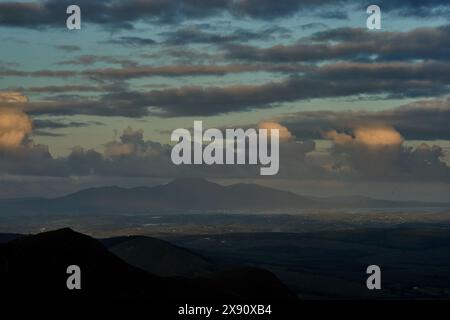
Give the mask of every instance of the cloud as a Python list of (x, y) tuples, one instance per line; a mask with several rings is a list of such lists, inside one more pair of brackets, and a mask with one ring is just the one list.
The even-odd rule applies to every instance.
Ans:
[(74, 92), (103, 92), (101, 93), (112, 91), (123, 90), (123, 86), (120, 84), (108, 84), (104, 85), (53, 85), (41, 86), (19, 87), (14, 88), (18, 90), (25, 93), (45, 93), (52, 94)]
[(407, 147), (403, 145), (403, 140), (400, 134), (392, 127), (384, 126), (382, 127), (359, 127), (354, 129), (352, 134), (342, 133), (331, 131), (325, 136), (333, 141), (333, 146), (331, 150), (332, 162), (329, 168), (330, 172), (336, 172), (355, 179), (369, 179), (385, 181), (417, 180), (426, 181), (450, 181), (450, 169), (442, 159), (444, 155), (441, 147), (422, 144), (416, 147)]
[[(172, 146), (144, 139), (143, 130), (136, 130), (130, 127), (124, 130), (118, 140), (111, 141), (105, 144), (103, 152), (92, 150), (87, 150), (79, 146), (74, 147), (67, 157), (54, 158), (47, 146), (35, 144), (29, 137), (31, 133), (31, 120), (24, 114), (19, 111), (14, 111), (14, 118), (8, 117), (12, 122), (4, 123), (3, 113), (0, 122), (0, 174), (62, 177), (75, 176), (104, 176), (127, 177), (169, 177), (173, 176), (196, 177), (250, 177), (259, 175), (259, 168), (255, 166), (174, 166), (170, 157)], [(281, 138), (280, 152), (282, 156), (281, 165), (286, 175), (289, 168), (294, 168), (297, 172), (299, 164), (304, 163), (305, 155), (315, 149), (314, 143), (307, 142), (297, 143), (287, 129), (275, 122), (260, 123), (260, 127), (280, 129)], [(84, 123), (71, 123), (37, 119), (36, 123), (39, 128), (63, 128), (67, 126), (84, 126)], [(28, 128), (18, 124), (18, 119), (27, 120)], [(8, 133), (8, 139), (3, 139), (3, 132)], [(6, 140), (9, 148), (1, 148)], [(12, 142), (12, 133), (16, 134)]]
[(81, 47), (80, 47), (76, 45), (57, 45), (54, 47), (60, 50), (68, 52), (72, 52), (81, 51)]
[(448, 61), (450, 56), (450, 26), (444, 26), (432, 28), (418, 28), (405, 32), (382, 31), (374, 33), (364, 28), (340, 28), (317, 32), (308, 38), (300, 39), (296, 44), (282, 45), (277, 45), (262, 48), (250, 45), (232, 44), (225, 46), (227, 58), (248, 61), (273, 62), (277, 63), (334, 60), (342, 60), (389, 61), (397, 60), (401, 61), (419, 59), (430, 59)]
[(302, 30), (319, 29), (324, 29), (329, 27), (326, 24), (322, 23), (308, 23), (306, 24), (300, 25), (300, 29)]
[(18, 110), (14, 110), (9, 108), (5, 109), (0, 107), (0, 149), (9, 148), (15, 148), (21, 146), (25, 140), (27, 136), (31, 133), (32, 129), (32, 123), (30, 118), (22, 112)]
[(19, 102), (24, 103), (28, 102), (28, 98), (19, 92), (5, 91), (0, 91), (0, 103), (15, 103)]
[(269, 130), (269, 136), (270, 134), (272, 129), (276, 129), (279, 130), (279, 139), (282, 141), (290, 141), (294, 139), (295, 138), (287, 128), (278, 123), (270, 121), (263, 121), (258, 124), (258, 128), (260, 129), (264, 129)]
[(342, 10), (334, 10), (330, 11), (319, 12), (317, 15), (317, 16), (324, 19), (328, 19), (345, 20), (349, 19), (347, 12)]
[(88, 69), (80, 71), (68, 70), (61, 70), (55, 71), (47, 70), (27, 71), (6, 69), (0, 70), (0, 77), (34, 77), (39, 78), (43, 77), (54, 78), (69, 78), (78, 77), (104, 81), (126, 80), (135, 78), (146, 77), (181, 77), (204, 76), (222, 76), (234, 73), (261, 72), (286, 73), (296, 73), (311, 69), (309, 66), (298, 64), (274, 65), (245, 63), (247, 64), (190, 64), (168, 65), (157, 66), (139, 65), (135, 61), (127, 59), (109, 56), (84, 55), (75, 58), (58, 62), (59, 65), (82, 65), (86, 66), (93, 65), (97, 63), (118, 64), (123, 66), (120, 68), (114, 68), (110, 67), (106, 68)]
[(450, 66), (445, 64), (433, 63), (410, 64), (394, 63), (379, 65), (351, 63), (326, 65), (309, 72), (304, 72), (303, 76), (293, 76), (277, 82), (271, 82), (259, 85), (236, 85), (224, 87), (205, 87), (193, 86), (160, 90), (136, 95), (143, 102), (152, 107), (155, 114), (166, 116), (181, 116), (214, 115), (237, 111), (243, 111), (252, 109), (273, 107), (276, 103), (299, 101), (308, 99), (353, 96), (362, 94), (371, 95), (382, 94), (395, 96), (397, 98), (429, 96), (444, 94), (449, 90), (447, 84), (450, 78)]
[(91, 65), (98, 63), (117, 64), (122, 65), (123, 67), (134, 66), (138, 64), (135, 61), (127, 58), (116, 57), (112, 56), (92, 55), (83, 55), (75, 58), (58, 62), (58, 65), (82, 65), (86, 66)]
[(327, 132), (334, 130), (342, 132), (348, 132), (360, 125), (366, 125), (370, 126), (385, 125), (393, 127), (407, 140), (450, 140), (450, 129), (448, 125), (450, 122), (450, 102), (448, 98), (439, 99), (421, 100), (387, 110), (377, 111), (334, 111), (330, 110), (304, 111), (283, 115), (275, 118), (275, 120), (280, 122), (287, 127), (297, 136), (301, 138), (312, 139), (320, 139)]
[[(312, 111), (300, 112), (274, 118), (273, 121), (279, 122), (300, 139), (314, 138), (319, 139), (326, 138), (332, 142), (332, 147), (326, 152), (319, 154), (312, 154), (306, 158), (306, 163), (311, 164), (310, 169), (315, 170), (315, 179), (332, 178), (343, 180), (390, 181), (442, 181), (448, 183), (450, 179), (450, 169), (445, 161), (446, 156), (441, 146), (423, 143), (413, 146), (404, 143), (403, 133), (407, 134), (407, 138), (422, 140), (422, 137), (433, 140), (439, 139), (448, 140), (448, 124), (450, 113), (448, 101), (444, 99), (419, 101), (403, 106), (389, 110), (376, 112), (360, 111)], [(290, 174), (294, 176), (297, 171), (289, 170)], [(322, 167), (326, 172), (317, 170), (318, 166)]]
[(27, 97), (17, 92), (0, 92), (0, 149), (4, 149), (15, 148), (21, 146), (31, 132), (32, 130), (32, 123), (30, 118), (26, 114), (19, 110), (9, 107), (6, 108), (1, 105), (4, 103), (13, 104), (28, 101)]
[(332, 139), (334, 143), (338, 145), (357, 144), (361, 144), (368, 147), (393, 146), (397, 146), (403, 144), (403, 139), (401, 136), (394, 128), (386, 126), (373, 126), (371, 127), (358, 127), (354, 129), (354, 136), (344, 133), (339, 133), (335, 130), (330, 131), (325, 134), (325, 137)]
[(70, 70), (45, 70), (31, 71), (27, 71), (8, 69), (0, 69), (0, 77), (34, 77), (41, 78), (39, 77), (57, 78), (61, 78), (76, 77), (78, 74), (78, 72)]
[(172, 31), (161, 33), (161, 34), (165, 39), (165, 43), (175, 45), (182, 45), (195, 43), (206, 44), (224, 44), (234, 42), (246, 42), (254, 40), (272, 40), (278, 37), (289, 37), (291, 33), (291, 30), (281, 27), (276, 26), (255, 31), (244, 29), (238, 29), (230, 33), (222, 34), (203, 31), (199, 26), (189, 26)]
[[(331, 0), (313, 1), (293, 0), (281, 0), (277, 1), (267, 0), (216, 0), (210, 1), (182, 0), (116, 1), (112, 0), (98, 1), (80, 0), (76, 3), (81, 7), (82, 11), (90, 14), (84, 14), (84, 21), (116, 28), (131, 29), (134, 23), (141, 21), (157, 23), (175, 23), (187, 19), (198, 19), (207, 18), (225, 13), (240, 17), (244, 16), (257, 19), (273, 19), (281, 17), (291, 16), (300, 10), (336, 2)], [(38, 3), (30, 3), (12, 2), (0, 4), (0, 25), (32, 28), (39, 27), (45, 27), (59, 25), (67, 7), (73, 2), (66, 0), (49, 0)]]
[(164, 147), (159, 143), (148, 141), (144, 141), (143, 134), (143, 130), (135, 130), (128, 126), (120, 137), (120, 141), (114, 141), (106, 144), (104, 153), (106, 157), (111, 158), (121, 157), (126, 156), (131, 156), (139, 158), (151, 158), (170, 154), (169, 153), (169, 147)]
[[(380, 95), (395, 99), (439, 96), (449, 93), (450, 64), (439, 62), (427, 61), (414, 63), (398, 62), (374, 63), (357, 63), (343, 62), (327, 64), (317, 67), (305, 65), (257, 65), (253, 64), (164, 66), (158, 67), (142, 66), (117, 69), (113, 68), (86, 70), (82, 72), (83, 76), (93, 79), (115, 81), (138, 77), (163, 75), (168, 76), (208, 75), (221, 75), (229, 73), (264, 71), (297, 72), (295, 76), (286, 77), (282, 80), (253, 85), (248, 84), (224, 86), (187, 86), (175, 88), (158, 89), (147, 91), (132, 91), (120, 86), (101, 95), (88, 97), (74, 96), (63, 99), (50, 99), (44, 102), (24, 102), (16, 105), (31, 115), (47, 114), (62, 115), (84, 114), (110, 116), (142, 117), (150, 114), (167, 117), (182, 116), (206, 116), (273, 107), (281, 103), (320, 98), (348, 97), (362, 95)], [(60, 70), (52, 73), (36, 71), (30, 74), (41, 76), (74, 76), (78, 73)], [(0, 71), (1, 75), (8, 71)]]
[(276, 72), (285, 73), (301, 71), (309, 68), (303, 65), (287, 66), (274, 66), (258, 64), (228, 64), (224, 65), (212, 64), (191, 65), (178, 65), (156, 66), (132, 66), (120, 68), (112, 68), (94, 69), (83, 71), (82, 74), (89, 78), (99, 80), (110, 80), (108, 81), (131, 79), (143, 77), (152, 77), (156, 76), (173, 77), (206, 76), (222, 76), (234, 73), (261, 72)]
[(146, 38), (134, 36), (121, 36), (121, 37), (107, 41), (107, 43), (133, 47), (140, 47), (154, 45), (158, 42), (150, 38)]
[(101, 122), (97, 121), (66, 121), (62, 119), (34, 119), (33, 122), (33, 128), (36, 129), (56, 129), (73, 128), (77, 128), (86, 127), (94, 125), (105, 125)]
[(379, 3), (383, 9), (389, 12), (393, 12), (399, 15), (411, 15), (419, 17), (448, 17), (450, 10), (449, 6), (448, 1), (444, 0), (432, 0), (425, 2), (414, 0), (384, 0)]
[[(113, 28), (132, 29), (134, 24), (138, 22), (163, 23), (176, 23), (188, 19), (204, 19), (228, 13), (239, 18), (245, 17), (253, 19), (268, 20), (292, 16), (298, 13), (317, 14), (324, 14), (329, 18), (342, 18), (342, 6), (352, 10), (355, 5), (353, 0), (280, 0), (224, 0), (200, 1), (194, 0), (156, 0), (140, 1), (136, 0), (124, 1), (106, 0), (102, 1), (78, 0), (77, 3), (84, 13), (84, 21)], [(31, 28), (42, 28), (61, 25), (61, 16), (72, 2), (68, 0), (45, 0), (38, 2), (12, 2), (0, 3), (0, 25)], [(383, 8), (384, 12), (392, 12), (402, 15), (406, 14), (420, 16), (447, 17), (449, 12), (448, 2), (444, 0), (433, 0), (423, 3), (413, 0), (398, 1), (379, 1), (379, 5)]]
[[(391, 127), (359, 127), (350, 133), (334, 133), (328, 136), (334, 141), (333, 146), (327, 153), (318, 156), (315, 152), (316, 146), (314, 142), (309, 140), (299, 141), (283, 126), (274, 122), (260, 123), (260, 127), (281, 129), (282, 138), (280, 145), (280, 171), (276, 178), (295, 179), (321, 179), (402, 181), (406, 180), (425, 181), (450, 181), (449, 167), (441, 159), (444, 155), (441, 147), (423, 144), (415, 148), (403, 146), (400, 135)], [(54, 158), (46, 145), (38, 145), (24, 135), (17, 139), (14, 148), (0, 148), (0, 170), (1, 174), (62, 177), (77, 176), (127, 177), (196, 177), (219, 178), (254, 178), (259, 176), (258, 166), (174, 166), (170, 160), (171, 146), (144, 139), (143, 131), (127, 128), (117, 140), (106, 143), (103, 152), (74, 147), (68, 157)]]
[[(141, 117), (151, 113), (162, 116), (207, 116), (254, 109), (272, 107), (276, 104), (318, 98), (345, 97), (363, 94), (368, 95), (382, 94), (396, 98), (417, 97), (424, 97), (444, 94), (448, 92), (448, 82), (450, 78), (450, 65), (429, 62), (415, 64), (401, 63), (372, 64), (354, 63), (339, 63), (316, 68), (303, 67), (303, 75), (288, 77), (281, 81), (255, 85), (235, 85), (222, 87), (206, 86), (190, 86), (147, 91), (134, 91), (120, 90), (102, 95), (98, 98), (86, 98), (80, 97), (56, 101), (22, 103), (17, 106), (32, 115), (45, 114), (63, 115), (82, 114), (113, 116)], [(252, 70), (255, 66), (236, 65), (232, 66), (205, 66), (201, 68), (189, 66), (177, 68), (156, 67), (145, 70), (139, 68), (130, 71), (140, 73), (166, 73), (177, 74), (199, 72), (218, 73), (233, 69), (237, 71)], [(103, 69), (106, 78), (117, 71), (114, 78), (130, 76), (127, 71), (122, 75), (123, 70)], [(97, 70), (91, 76), (99, 76), (103, 71)]]

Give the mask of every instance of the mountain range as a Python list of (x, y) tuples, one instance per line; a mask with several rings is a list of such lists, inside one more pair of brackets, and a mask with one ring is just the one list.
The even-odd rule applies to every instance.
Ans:
[(413, 201), (402, 201), (380, 200), (362, 196), (321, 198), (303, 196), (290, 192), (261, 186), (254, 184), (236, 184), (224, 186), (202, 179), (177, 179), (167, 184), (150, 187), (122, 188), (117, 186), (93, 188), (87, 189), (61, 197), (51, 199), (43, 198), (0, 200), (0, 212), (9, 213), (59, 213), (84, 214), (94, 213), (98, 214), (107, 213), (134, 213), (169, 212), (190, 212), (194, 211), (203, 212), (290, 212), (301, 209), (316, 208), (382, 208), (405, 207), (444, 207), (450, 205), (445, 203), (433, 203)]

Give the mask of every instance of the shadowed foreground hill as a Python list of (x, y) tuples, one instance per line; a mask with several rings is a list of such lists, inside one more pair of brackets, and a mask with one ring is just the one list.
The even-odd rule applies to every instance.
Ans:
[[(162, 300), (178, 300), (182, 301), (201, 300), (267, 300), (292, 299), (293, 295), (273, 274), (267, 271), (254, 268), (247, 268), (232, 270), (202, 278), (191, 279), (177, 278), (165, 278), (151, 274), (128, 264), (110, 252), (97, 240), (69, 229), (63, 229), (31, 236), (26, 236), (0, 245), (0, 281), (2, 285), (1, 298), (138, 298)], [(69, 265), (77, 265), (81, 267), (82, 283), (82, 290), (68, 290), (66, 286), (67, 275), (66, 270)]]
[(101, 240), (104, 245), (113, 253), (131, 265), (154, 274), (167, 277), (170, 276), (178, 276), (193, 278), (191, 277), (207, 275), (219, 270), (215, 263), (209, 259), (190, 250), (176, 246), (164, 240), (142, 236), (131, 236), (129, 237), (121, 237), (105, 239)]

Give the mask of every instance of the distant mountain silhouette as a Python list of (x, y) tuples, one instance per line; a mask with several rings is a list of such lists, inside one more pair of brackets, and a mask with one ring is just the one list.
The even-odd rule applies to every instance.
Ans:
[(77, 206), (85, 209), (98, 211), (105, 210), (111, 210), (125, 212), (172, 211), (199, 210), (197, 211), (218, 210), (272, 210), (302, 206), (313, 204), (312, 200), (291, 193), (249, 184), (238, 184), (230, 186), (223, 186), (201, 179), (178, 179), (168, 184), (149, 188), (145, 187), (126, 189), (115, 187), (96, 188), (84, 190), (53, 201), (58, 207)]
[(400, 201), (378, 200), (366, 197), (341, 197), (325, 198), (305, 197), (291, 192), (274, 189), (253, 184), (236, 184), (228, 186), (224, 186), (201, 179), (177, 179), (167, 184), (153, 187), (140, 187), (127, 189), (118, 187), (104, 187), (87, 189), (63, 197), (52, 199), (21, 199), (0, 201), (0, 211), (14, 213), (97, 213), (142, 213), (172, 211), (182, 212), (193, 211), (277, 212), (308, 208), (370, 208), (440, 206), (448, 206), (449, 204), (406, 201)]
[[(247, 300), (260, 299), (264, 300), (291, 299), (295, 296), (270, 272), (254, 268), (234, 270), (202, 278), (191, 279), (159, 277), (128, 264), (109, 251), (98, 241), (88, 236), (75, 232), (70, 229), (62, 229), (31, 236), (25, 236), (7, 243), (0, 244), (0, 282), (2, 286), (0, 298), (116, 298), (135, 298), (188, 301), (195, 300)], [(69, 265), (77, 265), (81, 268), (82, 290), (68, 290), (66, 286), (67, 275), (66, 270)]]

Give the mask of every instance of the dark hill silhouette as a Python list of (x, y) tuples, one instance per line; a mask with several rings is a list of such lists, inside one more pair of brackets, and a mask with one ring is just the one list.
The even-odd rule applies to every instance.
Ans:
[[(282, 299), (290, 299), (294, 296), (271, 273), (254, 268), (250, 269), (231, 271), (233, 280), (221, 275), (213, 275), (208, 278), (189, 279), (160, 277), (144, 271), (128, 264), (107, 250), (102, 243), (88, 236), (75, 232), (70, 229), (62, 229), (31, 236), (26, 236), (0, 245), (0, 282), (2, 286), (0, 298), (103, 298), (137, 298), (161, 300), (177, 300), (181, 301), (200, 300), (210, 300), (215, 301), (241, 299), (246, 300), (261, 299), (265, 300)], [(82, 290), (67, 290), (66, 285), (67, 276), (66, 271), (68, 266), (74, 264), (80, 266), (82, 277)], [(253, 288), (252, 285), (257, 282), (259, 286)], [(249, 275), (249, 281), (242, 280)]]
[(5, 243), (19, 238), (23, 236), (24, 235), (19, 234), (9, 233), (3, 233), (5, 234), (0, 234), (0, 243)]
[(206, 275), (218, 270), (218, 268), (213, 261), (190, 250), (176, 246), (166, 241), (154, 238), (142, 236), (125, 237), (111, 238), (102, 240), (109, 250), (128, 263), (141, 269), (160, 276), (175, 276), (192, 277)]

